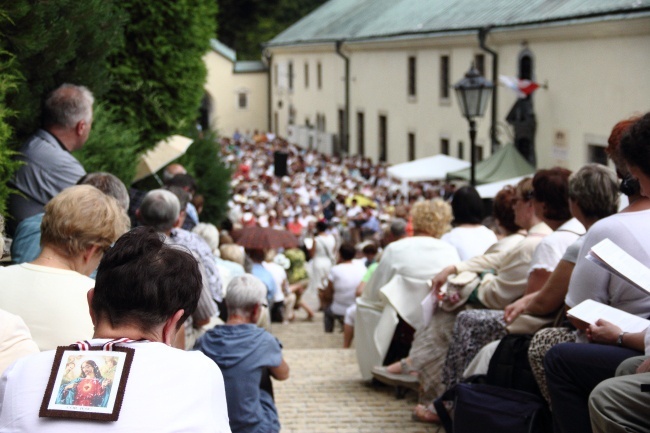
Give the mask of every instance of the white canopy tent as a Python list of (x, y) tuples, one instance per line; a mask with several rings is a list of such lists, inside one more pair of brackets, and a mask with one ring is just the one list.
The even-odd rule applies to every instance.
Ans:
[(516, 177), (491, 183), (481, 185), (476, 187), (476, 189), (479, 194), (481, 198), (486, 199), (494, 198), (501, 189), (507, 185), (516, 186), (518, 183), (520, 181), (526, 177), (533, 177), (531, 176), (520, 176)]
[(407, 182), (411, 181), (415, 182), (441, 179), (445, 178), (448, 172), (464, 169), (469, 167), (471, 163), (443, 154), (432, 156), (404, 163), (394, 165), (388, 168), (387, 172), (389, 176)]
[(417, 182), (442, 179), (450, 172), (467, 168), (471, 165), (469, 162), (443, 154), (437, 155), (391, 166), (387, 170), (388, 176), (401, 180), (402, 186), (402, 191), (405, 195), (408, 191), (408, 182)]

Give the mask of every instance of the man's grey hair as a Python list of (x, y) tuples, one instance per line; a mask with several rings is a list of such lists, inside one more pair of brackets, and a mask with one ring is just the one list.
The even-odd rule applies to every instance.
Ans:
[(401, 218), (394, 218), (390, 225), (390, 230), (391, 234), (395, 237), (402, 237), (406, 235), (406, 230), (407, 224), (406, 220), (405, 220)]
[(253, 275), (248, 274), (239, 276), (232, 279), (227, 288), (225, 300), (229, 315), (236, 314), (244, 316), (250, 314), (254, 307), (265, 302), (267, 289), (263, 282)]
[(128, 192), (123, 182), (113, 174), (105, 172), (93, 172), (84, 176), (79, 180), (78, 184), (82, 184), (91, 185), (97, 188), (106, 194), (115, 198), (124, 210), (128, 211), (130, 200)]
[(585, 165), (569, 177), (569, 186), (568, 193), (569, 197), (580, 209), (586, 218), (592, 218), (601, 219), (611, 215), (617, 211), (619, 194), (617, 177), (614, 171), (604, 165), (593, 163)]
[(214, 254), (219, 252), (219, 232), (217, 228), (213, 224), (207, 223), (198, 223), (192, 230), (192, 232), (200, 236), (205, 240)]
[(166, 233), (172, 229), (179, 216), (180, 210), (180, 204), (178, 199), (172, 192), (162, 189), (156, 189), (147, 193), (142, 202), (139, 209), (140, 217), (144, 225), (154, 228), (156, 231)]
[(88, 123), (92, 122), (94, 98), (93, 95), (87, 87), (70, 84), (63, 84), (48, 95), (45, 101), (43, 111), (43, 127), (56, 125), (69, 128), (73, 128), (82, 120)]

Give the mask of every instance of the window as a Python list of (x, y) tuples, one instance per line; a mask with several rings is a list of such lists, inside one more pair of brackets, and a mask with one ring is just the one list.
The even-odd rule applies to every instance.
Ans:
[(383, 162), (387, 162), (387, 116), (383, 115), (379, 115), (379, 126), (378, 130), (379, 142), (379, 161)]
[(411, 161), (415, 160), (416, 151), (415, 134), (413, 133), (408, 133), (408, 160)]
[(460, 159), (464, 159), (464, 145), (463, 141), (459, 141), (458, 143), (457, 152), (457, 157)]
[(365, 154), (365, 145), (364, 116), (364, 112), (357, 112), (357, 150), (359, 155), (364, 156)]
[(275, 111), (274, 114), (274, 131), (276, 135), (279, 135), (279, 116), (277, 111)]
[(342, 109), (338, 109), (338, 133), (340, 146), (339, 150), (346, 153), (348, 152), (347, 145), (345, 138), (346, 134), (345, 127), (345, 111)]
[(477, 163), (483, 161), (484, 156), (483, 155), (483, 147), (479, 145), (476, 145), (475, 149), (476, 161)]
[(294, 63), (290, 62), (288, 64), (288, 88), (289, 90), (293, 90), (293, 64)]
[(241, 109), (247, 109), (248, 107), (248, 102), (247, 93), (245, 92), (238, 92), (238, 108)]
[(408, 97), (416, 97), (416, 56), (409, 56), (408, 59)]
[(518, 78), (524, 80), (534, 80), (534, 71), (533, 54), (529, 49), (525, 48), (519, 53), (518, 66)]
[(322, 89), (322, 66), (320, 62), (318, 62), (317, 65), (317, 85), (318, 89)]
[(274, 85), (277, 86), (278, 84), (278, 77), (279, 73), (278, 72), (278, 68), (279, 68), (277, 63), (275, 64), (274, 65), (273, 71)]
[(440, 141), (440, 153), (445, 155), (449, 155), (449, 146), (450, 144), (449, 139), (445, 138), (442, 138)]
[(309, 64), (306, 62), (305, 61), (304, 68), (304, 72), (305, 88), (308, 88), (309, 86)]
[(607, 155), (605, 150), (605, 146), (594, 144), (588, 144), (588, 161), (591, 163), (596, 163), (601, 164), (607, 166), (608, 162)]
[(485, 56), (482, 54), (475, 54), (474, 59), (474, 63), (475, 67), (481, 75), (485, 77)]
[(449, 99), (450, 93), (449, 68), (449, 55), (444, 55), (440, 57), (440, 99)]

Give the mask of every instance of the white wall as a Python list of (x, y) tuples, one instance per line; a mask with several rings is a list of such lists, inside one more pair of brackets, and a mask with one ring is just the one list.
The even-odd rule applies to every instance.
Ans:
[[(210, 115), (210, 129), (217, 130), (224, 135), (231, 136), (237, 128), (242, 132), (246, 130), (255, 130), (266, 131), (268, 122), (268, 80), (266, 72), (233, 73), (233, 63), (214, 51), (210, 51), (203, 57), (208, 71), (205, 89), (211, 98), (212, 108)], [(248, 99), (248, 107), (244, 109), (238, 107), (238, 96), (239, 92), (246, 92)]]
[[(488, 37), (488, 45), (499, 53), (499, 75), (517, 76), (519, 54), (526, 45), (533, 55), (535, 80), (549, 87), (538, 89), (533, 98), (537, 122), (536, 146), (538, 167), (561, 165), (574, 170), (588, 161), (587, 143), (605, 144), (612, 126), (621, 119), (650, 110), (650, 18), (632, 20), (595, 22), (586, 24), (496, 30)], [(462, 35), (347, 43), (342, 47), (351, 60), (350, 152), (357, 152), (357, 111), (363, 111), (365, 120), (365, 154), (376, 161), (378, 156), (378, 115), (386, 115), (388, 119), (388, 162), (397, 163), (408, 160), (407, 133), (416, 135), (416, 158), (439, 154), (441, 138), (449, 139), (451, 156), (458, 156), (458, 141), (464, 142), (464, 159), (469, 160), (468, 123), (461, 116), (452, 89), (449, 100), (441, 101), (439, 87), (440, 55), (450, 56), (450, 85), (462, 78), (476, 54), (484, 53), (486, 76), (491, 79), (491, 56), (479, 49), (476, 33)], [(306, 117), (315, 126), (316, 113), (325, 114), (327, 133), (338, 134), (337, 110), (344, 107), (344, 63), (331, 45), (272, 48), (274, 62), (285, 65), (292, 60), (294, 65), (294, 89), (291, 93), (281, 86), (273, 86), (273, 111), (278, 113), (281, 134), (286, 135), (289, 104), (296, 106), (296, 124), (304, 125)], [(511, 141), (505, 118), (516, 100), (514, 93), (505, 87), (499, 87), (498, 118), (503, 143)], [(483, 146), (484, 158), (490, 155), (490, 107), (484, 117), (478, 120), (478, 144)], [(410, 99), (407, 91), (407, 60), (409, 56), (417, 57), (417, 95)], [(323, 64), (323, 90), (316, 90), (316, 61)], [(309, 88), (304, 87), (304, 61), (310, 64)], [(557, 140), (558, 133), (562, 134), (563, 140)], [(283, 100), (283, 108), (277, 106)]]

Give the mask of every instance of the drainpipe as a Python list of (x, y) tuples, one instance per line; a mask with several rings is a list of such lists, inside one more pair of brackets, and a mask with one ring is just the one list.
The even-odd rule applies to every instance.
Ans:
[(491, 152), (493, 153), (497, 151), (500, 144), (497, 138), (497, 118), (498, 96), (498, 53), (486, 46), (485, 41), (488, 34), (492, 28), (492, 26), (488, 26), (480, 29), (478, 34), (479, 44), (480, 48), (488, 53), (492, 56), (492, 81), (494, 84), (492, 99), (491, 116), (490, 141), (491, 141)]
[(343, 136), (342, 151), (347, 154), (349, 153), (349, 127), (350, 105), (350, 60), (347, 56), (342, 53), (341, 48), (344, 42), (343, 40), (336, 41), (336, 53), (344, 59), (345, 63), (345, 109), (343, 127)]
[(268, 67), (267, 80), (267, 131), (271, 131), (277, 136), (279, 136), (279, 131), (273, 131), (272, 118), (273, 118), (272, 113), (273, 109), (272, 102), (272, 76), (273, 72), (272, 63), (273, 56), (268, 49), (263, 50), (263, 55), (266, 61)]

